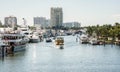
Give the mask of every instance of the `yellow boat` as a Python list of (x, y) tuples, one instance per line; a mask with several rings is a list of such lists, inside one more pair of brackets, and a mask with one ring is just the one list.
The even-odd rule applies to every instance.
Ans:
[(55, 44), (58, 45), (64, 45), (64, 41), (63, 37), (57, 37), (55, 41)]

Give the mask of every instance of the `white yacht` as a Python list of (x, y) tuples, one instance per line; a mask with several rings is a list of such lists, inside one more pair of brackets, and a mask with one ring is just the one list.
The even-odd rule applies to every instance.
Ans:
[(83, 45), (83, 43), (88, 43), (89, 41), (89, 39), (87, 35), (83, 34), (80, 36), (80, 41)]
[(27, 27), (24, 27), (17, 29), (20, 30), (21, 34), (24, 34), (25, 36), (26, 41), (29, 42), (32, 35), (32, 31), (28, 30), (28, 28)]
[(33, 32), (32, 36), (30, 38), (30, 42), (32, 43), (36, 43), (40, 42), (39, 34), (37, 32)]
[(46, 43), (52, 42), (52, 39), (48, 37), (47, 39), (46, 37)]
[[(15, 52), (25, 50), (26, 44), (27, 43), (25, 39), (25, 35), (18, 33), (5, 33), (1, 35), (1, 39), (5, 45), (9, 46), (11, 49), (11, 45), (13, 48), (13, 52)], [(9, 50), (11, 50), (10, 48)]]
[(98, 43), (98, 42), (97, 38), (91, 38), (90, 40), (90, 44), (95, 45), (99, 44)]

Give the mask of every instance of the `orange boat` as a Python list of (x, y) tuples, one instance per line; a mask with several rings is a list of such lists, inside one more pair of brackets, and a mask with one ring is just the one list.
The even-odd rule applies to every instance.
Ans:
[(58, 45), (64, 45), (64, 41), (63, 37), (57, 37), (55, 41), (55, 44)]

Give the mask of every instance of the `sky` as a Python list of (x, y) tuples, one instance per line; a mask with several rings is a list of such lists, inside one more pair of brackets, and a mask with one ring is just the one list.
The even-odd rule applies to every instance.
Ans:
[(0, 19), (3, 24), (4, 24), (4, 17), (13, 16), (17, 17), (19, 26), (20, 25), (24, 23), (23, 22), (22, 18), (25, 18), (27, 22), (27, 25), (33, 25), (33, 17), (46, 17), (48, 20), (50, 17), (50, 8), (53, 7), (62, 7), (63, 11), (63, 22), (71, 22), (76, 21), (81, 23), (81, 26), (97, 25), (97, 24), (101, 25), (106, 24), (112, 24), (112, 26), (115, 22), (119, 22), (120, 24), (120, 0), (0, 0)]

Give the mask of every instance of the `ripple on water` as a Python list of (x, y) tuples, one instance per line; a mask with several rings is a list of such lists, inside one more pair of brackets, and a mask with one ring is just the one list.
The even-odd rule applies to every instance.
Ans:
[(101, 45), (95, 46), (88, 44), (81, 44), (74, 39), (77, 37), (73, 36), (64, 36), (65, 42), (64, 48), (65, 49), (61, 50), (57, 48), (56, 47), (53, 42), (51, 43), (39, 42), (41, 43), (32, 43), (27, 45), (26, 50), (26, 51), (16, 53), (14, 56), (9, 56), (5, 57), (4, 61), (3, 62), (0, 58), (0, 72), (119, 72), (120, 70), (120, 47), (112, 45), (114, 46), (109, 45), (103, 46)]

